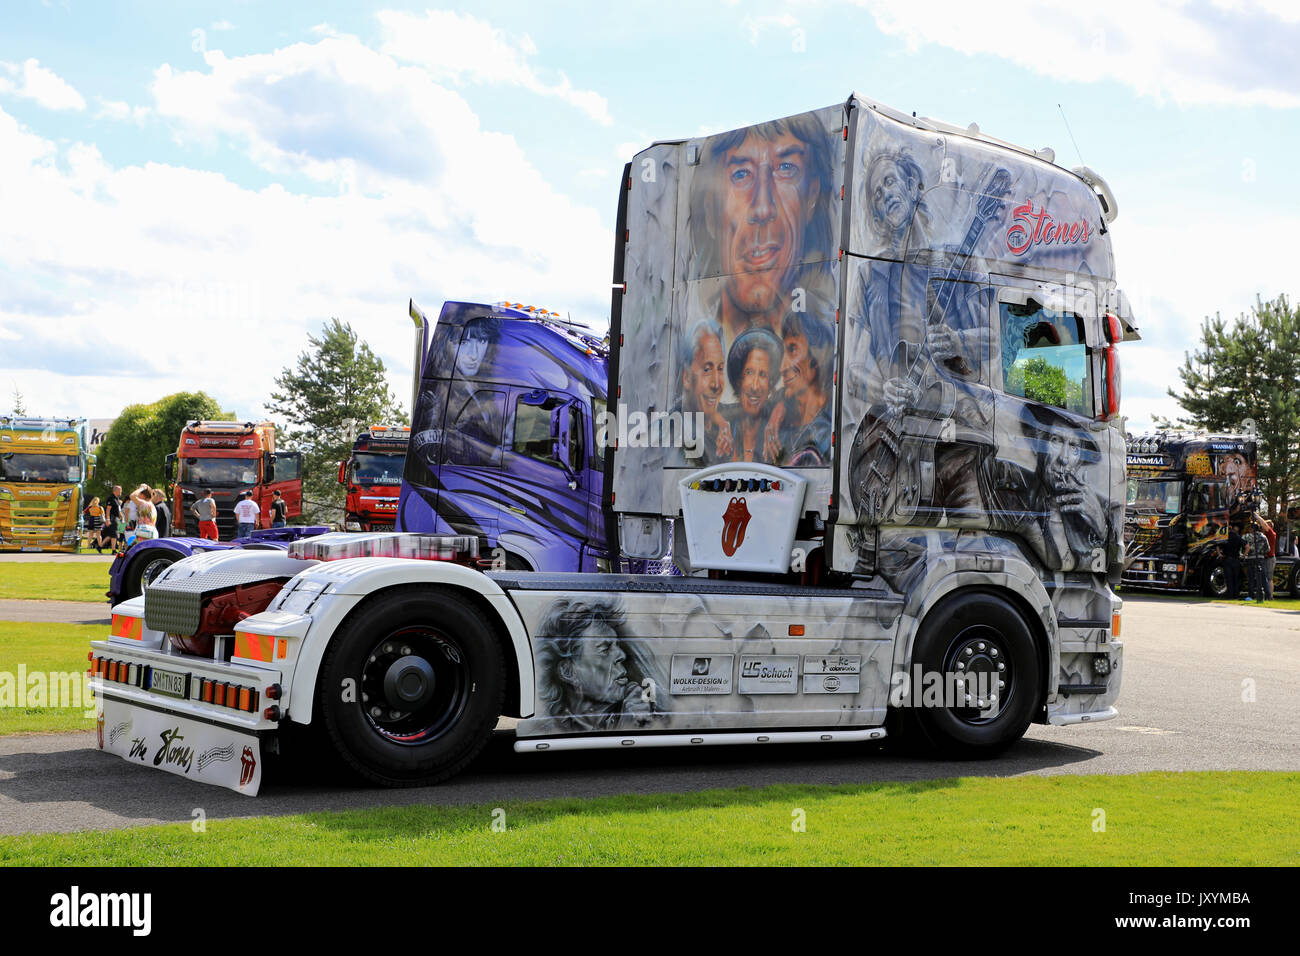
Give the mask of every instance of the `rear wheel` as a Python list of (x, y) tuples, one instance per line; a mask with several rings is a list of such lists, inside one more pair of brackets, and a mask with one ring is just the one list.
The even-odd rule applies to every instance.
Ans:
[[(966, 592), (948, 600), (927, 615), (914, 646), (913, 661), (921, 668), (923, 688), (913, 688), (913, 717), (918, 728), (938, 751), (952, 756), (973, 757), (992, 756), (1021, 739), (1042, 699), (1042, 669), (1033, 635), (1020, 613), (1004, 599), (988, 593)], [(925, 696), (924, 684), (938, 685), (938, 693)]]
[(502, 708), (505, 668), (501, 648), (485, 615), (450, 592), (431, 587), (390, 593), (367, 604), (338, 631), (323, 661), (317, 703), (327, 736), (347, 764), (369, 780), (389, 786), (427, 785), (451, 776), (468, 764), (489, 740)]

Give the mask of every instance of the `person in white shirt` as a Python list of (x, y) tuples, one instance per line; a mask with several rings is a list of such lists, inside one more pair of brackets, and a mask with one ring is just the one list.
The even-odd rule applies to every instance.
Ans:
[(237, 523), (236, 538), (242, 538), (251, 535), (260, 514), (260, 508), (252, 498), (252, 492), (245, 492), (243, 497), (234, 507)]

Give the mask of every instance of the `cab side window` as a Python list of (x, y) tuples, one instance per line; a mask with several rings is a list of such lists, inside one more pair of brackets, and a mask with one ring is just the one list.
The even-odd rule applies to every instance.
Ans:
[(553, 440), (551, 432), (553, 410), (564, 402), (553, 395), (540, 403), (531, 403), (524, 400), (529, 396), (520, 396), (516, 401), (514, 432), (512, 447), (514, 452), (530, 457), (549, 465), (558, 467), (560, 463), (553, 456)]
[(1083, 320), (1074, 313), (1049, 311), (1032, 298), (1023, 304), (1000, 302), (1000, 316), (1003, 387), (1007, 393), (1090, 417), (1092, 413), (1093, 382)]

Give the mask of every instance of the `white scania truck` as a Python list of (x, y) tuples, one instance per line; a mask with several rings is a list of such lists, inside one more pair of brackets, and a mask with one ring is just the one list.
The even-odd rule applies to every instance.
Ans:
[[(174, 563), (141, 597), (113, 608), (112, 636), (92, 643), (91, 666), (100, 700), (100, 747), (124, 758), (251, 794), (260, 786), (264, 753), (277, 751), (291, 726), (316, 729), (363, 777), (388, 785), (428, 784), (458, 772), (481, 750), (501, 715), (517, 716), (517, 751), (876, 739), (902, 734), (946, 752), (991, 753), (1020, 739), (1030, 722), (1068, 724), (1112, 718), (1122, 672), (1120, 605), (1111, 588), (1121, 572), (1126, 447), (1119, 428), (1119, 342), (1136, 337), (1126, 299), (1116, 288), (1110, 238), (1116, 200), (1095, 172), (1057, 167), (1049, 150), (1025, 150), (966, 129), (901, 113), (856, 95), (835, 106), (709, 137), (652, 144), (627, 165), (619, 193), (607, 410), (594, 425), (607, 437), (605, 521), (624, 558), (657, 558), (671, 540), (682, 576), (482, 571), (473, 537), (330, 535), (295, 543), (288, 554), (230, 550)], [(583, 410), (539, 390), (525, 399), (551, 411), (551, 455), (562, 462)]]

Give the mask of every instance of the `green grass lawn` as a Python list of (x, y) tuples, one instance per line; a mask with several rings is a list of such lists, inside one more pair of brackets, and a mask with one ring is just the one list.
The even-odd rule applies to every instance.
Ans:
[[(644, 795), (522, 803), (460, 807), (422, 806), (207, 822), (205, 832), (195, 833), (190, 824), (65, 834), (0, 837), (0, 865), (336, 865), (920, 865), (1222, 865), (1300, 865), (1300, 831), (1294, 825), (1294, 808), (1300, 800), (1300, 773), (1219, 772), (1089, 776), (948, 779), (925, 782), (838, 786), (780, 786), (709, 791), (696, 794)], [(1105, 813), (1105, 831), (1095, 828), (1099, 810)], [(804, 833), (791, 827), (802, 816)]]
[[(94, 729), (94, 718), (83, 716), (89, 708), (84, 697), (79, 698), (84, 707), (51, 707), (51, 688), (59, 688), (58, 674), (76, 674), (78, 679), (86, 671), (90, 639), (106, 639), (109, 629), (103, 625), (54, 623), (33, 623), (0, 621), (0, 735), (17, 733), (86, 730)], [(44, 706), (19, 706), (18, 678), (22, 676), (27, 682), (25, 701), (32, 701), (32, 675), (38, 675), (36, 682), (45, 688)], [(64, 681), (65, 694), (71, 686)], [(55, 675), (52, 680), (44, 676)]]
[(1149, 591), (1121, 588), (1116, 591), (1120, 599), (1131, 598), (1151, 598), (1165, 600), (1204, 603), (1219, 603), (1243, 606), (1249, 608), (1262, 607), (1285, 610), (1300, 610), (1300, 599), (1281, 596), (1281, 592), (1273, 599), (1260, 604), (1256, 602), (1247, 602), (1243, 599), (1233, 600), (1218, 598), (1212, 598), (1192, 593), (1179, 593), (1153, 590)]
[(76, 561), (62, 562), (53, 560), (48, 562), (3, 562), (0, 566), (0, 599), (90, 601), (107, 604), (105, 595), (109, 582), (108, 563)]

